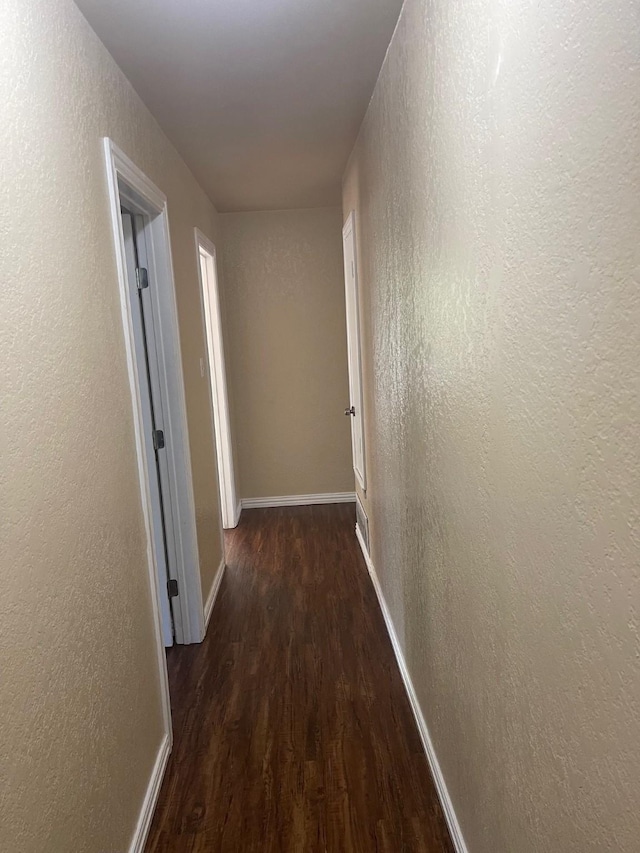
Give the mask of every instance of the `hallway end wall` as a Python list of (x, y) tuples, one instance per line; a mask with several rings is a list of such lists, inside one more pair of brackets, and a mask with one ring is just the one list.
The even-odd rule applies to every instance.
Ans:
[(533, 4), (407, 0), (344, 179), (344, 217), (355, 207), (358, 223), (372, 557), (469, 853), (538, 853), (542, 850), (636, 852), (640, 835), (640, 677), (638, 603), (640, 599), (640, 334), (640, 54), (640, 16), (633, 0)]
[(232, 410), (239, 495), (244, 499), (280, 496), (354, 492), (349, 423), (343, 412), (348, 403), (345, 305), (340, 208), (327, 208), (221, 214), (225, 354)]

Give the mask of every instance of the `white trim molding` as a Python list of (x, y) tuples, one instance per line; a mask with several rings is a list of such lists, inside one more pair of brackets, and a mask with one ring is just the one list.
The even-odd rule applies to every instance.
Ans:
[(129, 849), (129, 853), (143, 853), (150, 828), (165, 771), (171, 750), (171, 739), (169, 735), (165, 735), (161, 744), (151, 775), (138, 820)]
[(357, 524), (355, 530), (371, 580), (375, 590), (400, 672), (416, 723), (442, 808), (456, 853), (468, 853), (468, 851), (437, 757), (407, 666), (377, 574)]
[(215, 574), (215, 576), (204, 607), (204, 631), (203, 640), (206, 633), (212, 612), (222, 580), (226, 566), (224, 555)]
[(228, 397), (218, 276), (216, 246), (196, 227), (194, 231), (197, 255), (204, 337), (206, 342), (209, 392), (214, 434), (215, 450), (217, 461), (222, 520), (224, 529), (234, 528), (237, 524), (236, 512), (237, 502), (230, 415)]
[(339, 493), (327, 493), (281, 496), (266, 497), (258, 498), (242, 498), (241, 505), (242, 509), (257, 508), (312, 505), (355, 502), (355, 492), (341, 492)]

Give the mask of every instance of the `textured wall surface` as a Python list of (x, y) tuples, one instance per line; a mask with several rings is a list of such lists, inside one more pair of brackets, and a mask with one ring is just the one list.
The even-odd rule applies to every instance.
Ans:
[(199, 355), (204, 354), (193, 226), (214, 236), (215, 210), (70, 0), (7, 0), (0, 9), (0, 103), (0, 182), (4, 191), (0, 214), (0, 347), (3, 365), (2, 396), (0, 646), (0, 850), (24, 853), (127, 851), (162, 735), (162, 717), (147, 568), (146, 542), (137, 475), (132, 417), (101, 138), (110, 135), (168, 196), (187, 390), (190, 437), (199, 520), (200, 544), (204, 583), (220, 560), (213, 447), (206, 382), (199, 377)]
[(227, 366), (235, 428), (236, 464), (240, 496), (249, 497), (354, 491), (349, 424), (343, 413), (348, 401), (344, 283), (342, 260), (341, 216), (339, 207), (304, 210), (227, 214), (219, 216), (223, 243), (225, 334)]
[(640, 6), (631, 0), (523, 3), (407, 0), (345, 179), (345, 214), (354, 206), (359, 215), (370, 486), (374, 559), (470, 853), (637, 853), (640, 835), (640, 622), (640, 333)]

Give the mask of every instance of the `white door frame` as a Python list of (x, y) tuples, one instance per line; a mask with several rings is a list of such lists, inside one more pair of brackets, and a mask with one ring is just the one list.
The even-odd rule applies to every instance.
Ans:
[(205, 632), (197, 540), (195, 507), (188, 439), (184, 386), (166, 197), (109, 138), (104, 138), (104, 149), (126, 352), (133, 411), (138, 470), (148, 547), (148, 567), (151, 585), (155, 628), (166, 718), (170, 729), (170, 711), (165, 654), (162, 633), (158, 574), (154, 546), (153, 518), (149, 491), (150, 487), (146, 448), (151, 440), (151, 426), (143, 416), (138, 378), (132, 309), (127, 278), (125, 250), (120, 211), (122, 190), (149, 218), (147, 237), (149, 273), (157, 288), (157, 326), (159, 365), (166, 416), (166, 446), (171, 492), (171, 511), (164, 523), (172, 525), (175, 540), (176, 562), (175, 572), (179, 590), (174, 620), (176, 643), (202, 642)]
[[(217, 257), (215, 245), (196, 227), (195, 237), (200, 285), (205, 340), (207, 344), (207, 353), (210, 399), (214, 429), (218, 472), (222, 524), (225, 529), (235, 528), (238, 524), (241, 508), (237, 500), (233, 458), (233, 453), (226, 376), (217, 268)], [(209, 266), (208, 275), (203, 275), (202, 266), (203, 260)]]
[[(350, 414), (353, 464), (356, 479), (362, 489), (366, 491), (366, 461), (361, 356), (358, 280), (356, 230), (356, 220), (355, 211), (351, 210), (343, 227), (343, 252), (345, 283), (346, 317), (347, 337), (350, 407), (344, 414)], [(348, 263), (346, 248), (348, 244), (351, 254), (351, 264)]]

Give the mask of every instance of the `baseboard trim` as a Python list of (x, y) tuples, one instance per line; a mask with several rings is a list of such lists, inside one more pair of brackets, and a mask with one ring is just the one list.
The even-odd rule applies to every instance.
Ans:
[(162, 782), (171, 750), (171, 736), (167, 733), (163, 738), (149, 782), (133, 837), (129, 849), (129, 853), (143, 853), (150, 828)]
[(203, 640), (206, 633), (210, 619), (226, 566), (224, 555), (215, 575), (215, 576), (204, 607), (204, 633)]
[(236, 506), (235, 525), (233, 526), (237, 526), (239, 522), (242, 510), (242, 501), (238, 499), (237, 508)]
[(354, 502), (355, 500), (355, 492), (341, 492), (339, 493), (328, 493), (297, 495), (267, 497), (259, 498), (243, 498), (241, 502), (242, 508), (256, 508), (309, 505)]
[(377, 596), (401, 675), (410, 703), (442, 808), (456, 853), (468, 853), (468, 851), (437, 757), (406, 663), (378, 577), (359, 529), (356, 524), (356, 535)]

